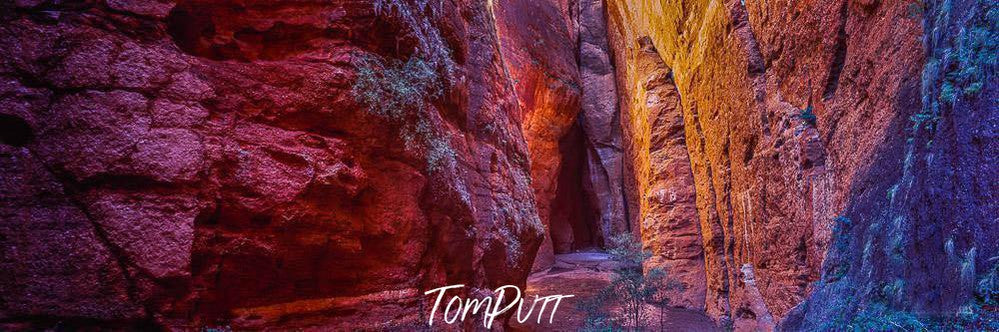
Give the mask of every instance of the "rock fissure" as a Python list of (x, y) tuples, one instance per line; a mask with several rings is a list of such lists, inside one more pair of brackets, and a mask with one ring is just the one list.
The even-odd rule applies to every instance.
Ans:
[[(134, 262), (125, 251), (110, 239), (107, 232), (97, 219), (93, 216), (86, 205), (79, 201), (79, 196), (82, 192), (74, 181), (56, 171), (50, 166), (43, 162), (29, 148), (25, 148), (34, 160), (38, 160), (42, 168), (57, 181), (65, 198), (84, 216), (102, 247), (107, 249), (117, 265), (120, 275), (125, 281), (128, 298), (130, 305), (141, 305), (143, 302), (138, 294), (138, 286), (132, 273), (136, 271), (144, 274), (151, 279), (156, 280), (150, 273)], [(151, 313), (147, 310), (140, 315), (144, 315), (146, 320), (151, 319)]]
[(843, 71), (846, 62), (847, 50), (847, 25), (849, 17), (849, 12), (848, 1), (844, 1), (841, 6), (839, 17), (839, 25), (837, 31), (834, 48), (832, 63), (828, 66), (831, 68), (824, 86), (822, 96), (823, 100), (828, 100), (834, 96), (839, 86), (840, 77)]

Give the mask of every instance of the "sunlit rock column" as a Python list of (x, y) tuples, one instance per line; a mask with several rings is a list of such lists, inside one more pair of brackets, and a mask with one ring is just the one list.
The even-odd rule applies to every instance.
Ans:
[[(683, 290), (667, 292), (672, 304), (698, 310), (703, 310), (706, 289), (704, 260), (700, 226), (695, 201), (694, 182), (686, 145), (681, 101), (672, 77), (673, 73), (664, 63), (648, 37), (642, 37), (635, 40), (623, 40), (620, 35), (610, 34), (612, 48), (615, 53), (622, 119), (622, 128), (625, 153), (626, 195), (632, 211), (631, 217), (638, 219), (644, 249), (654, 254), (646, 264), (646, 268), (664, 268), (668, 273), (669, 281), (682, 283)], [(611, 30), (616, 26), (611, 21)]]

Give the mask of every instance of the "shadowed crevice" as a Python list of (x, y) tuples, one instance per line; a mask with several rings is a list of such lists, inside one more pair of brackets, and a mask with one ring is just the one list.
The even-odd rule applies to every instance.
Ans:
[(0, 143), (17, 147), (22, 147), (30, 143), (34, 135), (31, 127), (26, 121), (19, 117), (6, 114), (0, 114)]

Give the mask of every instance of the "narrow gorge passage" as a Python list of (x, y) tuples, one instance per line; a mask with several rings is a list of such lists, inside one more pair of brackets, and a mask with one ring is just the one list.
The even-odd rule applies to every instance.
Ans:
[(564, 137), (559, 140), (560, 164), (561, 169), (558, 175), (556, 194), (551, 205), (549, 236), (551, 236), (554, 254), (563, 254), (581, 251), (605, 248), (605, 241), (600, 225), (600, 214), (586, 195), (584, 189), (584, 182), (587, 178), (585, 135), (577, 121), (572, 126)]
[[(613, 245), (611, 237), (625, 234), (636, 239), (649, 256), (642, 265), (645, 270), (660, 269), (668, 274), (662, 284), (678, 284), (681, 288), (662, 290), (660, 295), (669, 299), (669, 322), (663, 327), (697, 330), (713, 329), (714, 325), (703, 312), (707, 288), (701, 233), (695, 202), (694, 181), (685, 140), (682, 102), (674, 81), (672, 70), (666, 65), (648, 36), (626, 42), (608, 37), (602, 1), (579, 2), (579, 41), (580, 103), (577, 118), (558, 142), (559, 170), (556, 190), (550, 204), (547, 234), (551, 242), (554, 259), (550, 260), (540, 253), (527, 280), (527, 293), (576, 293), (580, 298), (566, 300), (569, 320), (561, 326), (582, 326), (589, 317), (577, 307), (597, 295), (617, 277), (615, 271), (623, 266), (605, 253)], [(645, 307), (649, 327), (657, 326), (656, 306)], [(533, 325), (513, 324), (517, 328), (541, 327)], [(539, 205), (545, 205), (545, 197), (538, 195)], [(607, 309), (618, 313), (622, 307), (613, 306)]]
[[(706, 331), (999, 331), (999, 61), (999, 2), (984, 0), (109, 0), (0, 0), (0, 331), (79, 330), (164, 331), (481, 331), (675, 330)], [(492, 301), (516, 288), (524, 301), (564, 299), (559, 308), (521, 320)]]
[[(536, 318), (522, 322), (511, 320), (510, 326), (513, 331), (573, 331), (587, 326), (587, 319), (592, 319), (585, 310), (580, 308), (581, 303), (594, 298), (614, 280), (616, 270), (622, 268), (622, 264), (614, 260), (611, 255), (598, 251), (584, 251), (575, 253), (556, 255), (556, 263), (551, 269), (533, 274), (529, 277), (525, 292), (529, 294), (562, 294), (573, 293), (575, 297), (566, 299), (560, 304), (559, 323), (554, 327), (547, 322), (548, 316), (541, 317), (540, 321)], [(666, 331), (722, 331), (701, 309), (691, 309), (679, 306), (672, 306), (660, 312), (660, 308), (652, 305), (648, 305), (642, 308), (646, 321), (645, 326), (648, 330), (655, 331), (662, 329)], [(619, 314), (622, 309), (619, 305), (608, 309)]]

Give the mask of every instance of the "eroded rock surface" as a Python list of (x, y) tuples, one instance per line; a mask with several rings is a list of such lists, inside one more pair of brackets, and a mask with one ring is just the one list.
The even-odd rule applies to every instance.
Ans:
[[(888, 135), (880, 145), (870, 167), (857, 177), (864, 182), (855, 182), (842, 217), (836, 220), (834, 239), (823, 267), (823, 278), (817, 283), (813, 294), (790, 313), (781, 328), (789, 330), (810, 329), (851, 320), (851, 309), (868, 315), (877, 313), (869, 308), (882, 305), (897, 311), (912, 312), (926, 316), (965, 317), (962, 313), (969, 312), (992, 322), (990, 326), (966, 317), (971, 329), (994, 329), (997, 313), (988, 304), (995, 295), (995, 276), (999, 268), (997, 241), (999, 206), (995, 201), (999, 191), (994, 180), (999, 174), (999, 140), (995, 134), (999, 116), (996, 104), (999, 88), (995, 75), (999, 70), (994, 60), (999, 27), (993, 18), (999, 10), (998, 4), (979, 1), (927, 1), (925, 11), (910, 11), (910, 16), (921, 17), (928, 32), (923, 36), (925, 61), (917, 86), (921, 93), (909, 91), (897, 96), (908, 108), (909, 118), (892, 120)], [(875, 3), (862, 8), (877, 13)]]
[(664, 63), (647, 37), (627, 41), (618, 39), (620, 35), (611, 35), (616, 57), (621, 60), (616, 72), (621, 92), (621, 107), (625, 162), (626, 193), (630, 210), (640, 226), (643, 247), (653, 255), (646, 263), (646, 268), (664, 268), (671, 280), (683, 284), (683, 289), (669, 292), (673, 305), (699, 310), (703, 309), (706, 289), (702, 237), (695, 200), (694, 181), (685, 141), (682, 103), (673, 80), (673, 73)]
[(604, 1), (600, 0), (581, 0), (579, 4), (579, 63), (583, 94), (582, 97), (580, 123), (585, 134), (587, 159), (584, 187), (591, 204), (599, 214), (600, 244), (608, 243), (612, 236), (623, 233), (633, 232), (633, 228), (628, 219), (623, 190), (624, 167), (617, 84), (608, 40)]
[(563, 227), (574, 221), (581, 220), (584, 213), (571, 213), (580, 209), (566, 208), (556, 201), (560, 191), (566, 191), (566, 184), (560, 182), (563, 172), (572, 172), (580, 166), (573, 164), (565, 165), (565, 152), (574, 141), (563, 140), (574, 126), (580, 109), (580, 90), (577, 58), (575, 9), (566, 1), (503, 0), (493, 2), (504, 65), (510, 76), (509, 84), (513, 86), (521, 112), (521, 124), (531, 157), (531, 175), (539, 216), (546, 227), (545, 239), (535, 259), (534, 271), (554, 264), (554, 249), (552, 235), (572, 235), (571, 231), (565, 232)]
[[(2, 176), (0, 317), (8, 327), (37, 328), (50, 324), (125, 327), (156, 325), (183, 329), (226, 325), (241, 328), (384, 328), (417, 320), (423, 289), (462, 283), (474, 290), (524, 283), (543, 230), (536, 210), (520, 109), (504, 66), (491, 11), (483, 1), (464, 1), (427, 5), (418, 1), (301, 1), (290, 3), (235, 1), (101, 1), (79, 2), (20, 1), (1, 5), (5, 24), (0, 24), (0, 101), (3, 115)], [(396, 118), (373, 112), (352, 87), (364, 74), (358, 59), (373, 59), (387, 68), (422, 70), (440, 91), (417, 91), (418, 108), (407, 108)], [(407, 98), (388, 87), (381, 100)], [(572, 76), (572, 67), (556, 74)]]
[(982, 281), (997, 272), (997, 163), (996, 4), (980, 0), (873, 1), (485, 0), (427, 1), (104, 0), (70, 1), (25, 0), (0, 3), (0, 292), (0, 329), (91, 328), (143, 329), (230, 326), (240, 329), (410, 329), (424, 321), (423, 290), (460, 283), (478, 297), (503, 284), (524, 285), (531, 269), (540, 270), (533, 291), (562, 291), (564, 286), (601, 287), (609, 277), (608, 266), (581, 271), (553, 254), (601, 246), (612, 235), (631, 232), (654, 254), (647, 267), (664, 267), (687, 288), (674, 294), (677, 303), (740, 329), (817, 329), (877, 305), (929, 315), (951, 314), (982, 298)]
[[(799, 1), (791, 3), (734, 0), (719, 2), (658, 1), (608, 1), (610, 31), (628, 43), (647, 35), (666, 65), (672, 69), (682, 103), (687, 148), (692, 166), (697, 208), (703, 237), (707, 285), (706, 311), (718, 320), (734, 319), (737, 328), (755, 328), (766, 325), (766, 316), (779, 321), (811, 293), (822, 275), (837, 274), (824, 266), (836, 216), (865, 220), (846, 237), (857, 240), (864, 231), (898, 237), (897, 247), (911, 257), (926, 254), (918, 262), (940, 261), (913, 244), (930, 238), (931, 247), (946, 247), (947, 234), (994, 234), (994, 221), (976, 211), (991, 211), (993, 206), (978, 199), (993, 196), (994, 191), (971, 181), (943, 190), (933, 185), (914, 184), (914, 192), (935, 192), (940, 202), (954, 202), (953, 216), (964, 216), (961, 227), (951, 218), (911, 207), (884, 211), (901, 189), (893, 189), (894, 183), (906, 182), (903, 162), (913, 163), (904, 153), (912, 117), (921, 111), (920, 99), (934, 101), (940, 94), (920, 83), (926, 51), (922, 48), (923, 22), (949, 16), (926, 18), (920, 8), (906, 3), (867, 1)], [(926, 280), (954, 280), (953, 272), (933, 272), (914, 260), (896, 273), (883, 272), (905, 281), (892, 305), (932, 313), (948, 312), (937, 302), (956, 303), (970, 294), (966, 288)], [(981, 142), (947, 152), (927, 153), (927, 163), (996, 143), (974, 126), (962, 126), (946, 136)], [(835, 313), (879, 300), (875, 285), (857, 293), (823, 285), (827, 295), (815, 295), (832, 308), (836, 302), (828, 299), (863, 298), (835, 309)], [(886, 264), (865, 253), (866, 244), (851, 241), (843, 258), (851, 262), (849, 275), (878, 271)], [(968, 261), (968, 250), (985, 248), (986, 235), (953, 236), (955, 256)], [(989, 161), (975, 158), (961, 171), (954, 169), (946, 176), (964, 180), (964, 174), (995, 173)], [(979, 114), (974, 123), (989, 123), (995, 116), (994, 105), (969, 103), (967, 114)], [(759, 305), (754, 290), (747, 290), (740, 267), (748, 265), (755, 273), (754, 282), (764, 305)], [(948, 11), (991, 6), (971, 1), (961, 4), (948, 4)], [(877, 272), (860, 284), (893, 285)], [(979, 86), (971, 100), (987, 99), (991, 82)], [(809, 322), (821, 322), (832, 314), (812, 312)], [(986, 264), (967, 274), (979, 278), (991, 268)], [(617, 59), (618, 66), (634, 66), (627, 57)], [(946, 2), (929, 2), (927, 8), (937, 8)], [(853, 270), (857, 264), (872, 264), (868, 268)], [(917, 306), (901, 305), (907, 301), (923, 303)], [(970, 196), (958, 187), (979, 193)], [(954, 35), (937, 39), (956, 40)]]

